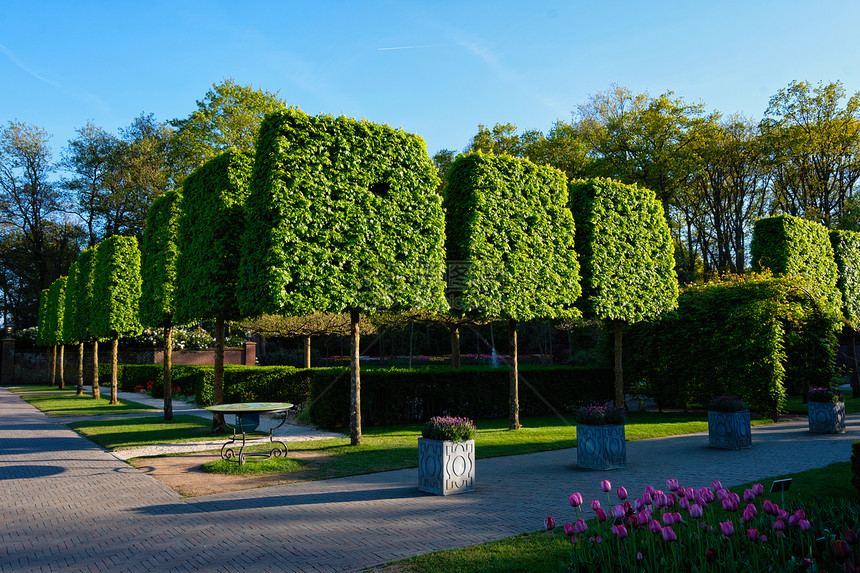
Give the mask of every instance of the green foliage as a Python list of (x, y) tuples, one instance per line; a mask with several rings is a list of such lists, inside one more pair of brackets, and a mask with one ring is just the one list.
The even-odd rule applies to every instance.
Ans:
[(140, 255), (137, 238), (114, 235), (102, 241), (97, 249), (93, 275), (92, 332), (99, 337), (111, 338), (116, 335), (123, 336), (134, 336), (142, 332), (138, 317), (138, 312), (141, 293)]
[(576, 224), (576, 250), (580, 257), (582, 284), (581, 309), (602, 319), (617, 320), (633, 323), (659, 315), (677, 306), (678, 284), (674, 269), (674, 248), (661, 204), (650, 190), (634, 185), (627, 185), (608, 179), (591, 179), (572, 183), (570, 190), (570, 205)]
[(51, 345), (48, 341), (46, 335), (48, 331), (48, 303), (49, 289), (43, 289), (40, 295), (36, 343), (40, 345)]
[(624, 355), (624, 368), (629, 380), (646, 380), (650, 394), (664, 407), (682, 407), (705, 404), (710, 398), (720, 395), (737, 395), (754, 410), (774, 419), (784, 407), (786, 391), (799, 392), (804, 382), (820, 385), (828, 383), (831, 377), (838, 321), (834, 315), (819, 313), (816, 302), (805, 295), (810, 283), (801, 277), (789, 276), (775, 278), (768, 274), (741, 277), (735, 276), (685, 289), (680, 298), (678, 308), (653, 321), (637, 324), (626, 331), (629, 351)]
[(95, 333), (92, 327), (92, 311), (94, 268), (97, 245), (83, 250), (78, 256), (76, 264), (75, 293), (75, 310), (72, 324), (68, 325), (68, 333), (71, 341), (87, 341), (95, 337)]
[(567, 207), (566, 178), (560, 171), (508, 156), (496, 156), (473, 153), (457, 159), (451, 169), (445, 198), (449, 303), (452, 313), (459, 316), (495, 317), (522, 321), (538, 318), (570, 318), (580, 316), (574, 304), (580, 294), (579, 267), (574, 246), (574, 222)]
[(775, 275), (792, 274), (805, 276), (809, 279), (811, 291), (817, 298), (822, 299), (826, 311), (838, 313), (842, 306), (841, 297), (837, 285), (839, 274), (827, 229), (820, 224), (787, 215), (763, 218), (756, 221), (750, 247), (753, 272), (759, 272), (764, 269), (768, 269)]
[(420, 137), (386, 126), (344, 117), (310, 116), (292, 108), (268, 116), (261, 127), (247, 208), (248, 227), (243, 240), (244, 254), (241, 260), (239, 294), (243, 314), (250, 316), (265, 314), (308, 315), (315, 311), (339, 313), (350, 307), (368, 312), (383, 308), (442, 308), (444, 304), (443, 262), (444, 220), (435, 168)]
[(176, 190), (171, 190), (156, 198), (150, 206), (141, 246), (142, 288), (140, 306), (140, 318), (143, 325), (155, 327), (172, 324), (174, 309), (174, 293), (176, 278), (176, 262), (179, 254), (178, 242), (181, 195)]
[(851, 483), (858, 491), (860, 494), (860, 441), (855, 441), (852, 443), (851, 466)]
[[(491, 419), (508, 416), (509, 371), (505, 369), (482, 367), (464, 367), (459, 369), (443, 368), (406, 369), (402, 368), (362, 370), (362, 421), (367, 426), (422, 422), (433, 416), (453, 412), (474, 419)], [(612, 371), (604, 369), (561, 367), (538, 367), (520, 366), (520, 380), (529, 390), (520, 394), (520, 413), (525, 416), (572, 412), (577, 406), (609, 400), (612, 395)], [(311, 370), (310, 420), (316, 425), (328, 428), (347, 426), (349, 409), (349, 376), (346, 368), (322, 368)]]
[(837, 287), (841, 294), (841, 307), (844, 317), (856, 327), (860, 325), (860, 232), (830, 230), (829, 235), (838, 272)]
[(64, 344), (63, 333), (63, 322), (65, 306), (65, 292), (67, 277), (60, 277), (49, 287), (46, 305), (46, 319), (44, 323), (45, 330), (42, 336), (46, 344), (53, 345), (60, 345)]
[(232, 149), (212, 159), (196, 170), (186, 179), (183, 188), (182, 210), (179, 226), (179, 254), (176, 262), (175, 317), (177, 323), (184, 324), (203, 319), (220, 318), (235, 320), (241, 318), (236, 297), (236, 286), (238, 275), (238, 262), (241, 256), (241, 238), (245, 225), (244, 205), (248, 194), (248, 180), (251, 170), (251, 157)]
[(66, 344), (72, 344), (81, 342), (81, 339), (77, 338), (74, 326), (75, 324), (75, 316), (79, 298), (77, 285), (78, 281), (78, 264), (76, 262), (71, 265), (67, 279), (65, 293), (65, 302), (63, 310), (62, 331), (62, 338)]

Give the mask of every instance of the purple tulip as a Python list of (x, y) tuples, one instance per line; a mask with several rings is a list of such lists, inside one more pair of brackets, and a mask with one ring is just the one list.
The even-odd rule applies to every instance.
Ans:
[(739, 494), (730, 491), (729, 495), (729, 499), (731, 499), (734, 503), (739, 504), (741, 500), (741, 498)]
[(564, 524), (563, 529), (564, 533), (569, 536), (572, 536), (575, 532), (573, 524), (568, 522)]
[(591, 507), (593, 511), (595, 511), (600, 508), (600, 502), (597, 500), (592, 500), (591, 503)]
[(752, 489), (747, 489), (744, 491), (743, 498), (745, 503), (750, 503), (754, 502), (756, 496), (755, 495)]
[(653, 496), (653, 495), (655, 492), (654, 487), (649, 485), (644, 488), (644, 493), (650, 495), (648, 496)]
[(670, 542), (677, 541), (678, 539), (677, 535), (671, 527), (672, 526), (666, 526), (661, 529), (661, 533), (664, 541)]
[(683, 497), (679, 499), (679, 505), (680, 509), (687, 510), (689, 509), (690, 505), (689, 500), (685, 497)]
[(716, 498), (722, 501), (729, 498), (730, 491), (724, 489), (720, 489), (715, 492)]
[(649, 528), (651, 532), (657, 534), (657, 533), (661, 533), (662, 529), (660, 522), (655, 519), (652, 519), (649, 525)]
[(617, 494), (620, 500), (626, 500), (628, 496), (628, 493), (625, 487), (622, 486), (617, 489)]
[(696, 519), (700, 519), (703, 514), (703, 509), (701, 505), (697, 504), (694, 504), (689, 506), (689, 513), (692, 518)]
[(604, 509), (600, 508), (599, 507), (596, 511), (597, 518), (599, 522), (604, 523), (607, 519), (607, 515)]
[(774, 505), (771, 500), (765, 499), (763, 502), (763, 509), (764, 513), (775, 516), (776, 514), (774, 510)]
[(646, 505), (643, 500), (642, 498), (637, 498), (634, 502), (634, 506), (636, 511), (641, 511), (644, 507), (645, 509)]
[(674, 516), (674, 521), (677, 525), (678, 524), (683, 522), (683, 518), (680, 512), (676, 512), (672, 515)]
[(712, 482), (712, 486), (714, 490), (718, 490), (723, 489), (723, 487), (720, 481), (718, 480), (716, 480)]
[(724, 510), (732, 512), (738, 510), (738, 504), (734, 500), (730, 499), (724, 499), (721, 503)]
[(570, 539), (571, 544), (575, 545), (579, 542), (578, 541), (577, 537), (573, 536), (571, 536)]
[(832, 544), (832, 548), (837, 560), (842, 561), (848, 558), (851, 554), (851, 548), (845, 541), (837, 539)]
[(647, 510), (643, 510), (638, 513), (637, 518), (637, 522), (638, 526), (643, 527), (647, 526), (651, 520), (651, 514)]
[(752, 490), (755, 496), (760, 496), (764, 494), (764, 488), (762, 484), (755, 484), (752, 486)]
[(574, 530), (576, 534), (584, 534), (587, 530), (587, 525), (584, 520), (580, 518), (576, 522), (574, 526)]
[(860, 539), (856, 533), (853, 529), (849, 529), (845, 531), (844, 536), (845, 541), (850, 545), (853, 546), (860, 544)]
[(603, 541), (602, 536), (599, 535), (595, 537), (595, 540), (596, 544), (602, 544)]
[(611, 513), (614, 519), (619, 519), (623, 518), (626, 513), (625, 508), (621, 505), (612, 506)]
[(677, 491), (678, 487), (678, 480), (673, 478), (669, 479), (668, 478), (666, 482), (667, 484), (667, 488), (671, 491)]
[(802, 531), (808, 531), (811, 529), (811, 525), (809, 521), (805, 519), (801, 519), (800, 521), (799, 519), (799, 526)]
[(664, 525), (672, 525), (674, 522), (674, 514), (669, 512), (665, 512), (667, 513), (662, 514), (662, 520)]
[(628, 532), (626, 528), (623, 524), (612, 525), (611, 531), (621, 539), (628, 537)]
[(647, 491), (643, 493), (642, 498), (644, 504), (647, 505), (651, 505), (653, 501), (652, 494)]
[(783, 521), (778, 519), (778, 520), (774, 521), (772, 525), (773, 530), (782, 531), (785, 529), (785, 524)]
[(724, 536), (728, 537), (734, 534), (734, 529), (733, 524), (730, 520), (725, 522), (720, 522), (719, 524), (721, 532)]
[(758, 531), (754, 528), (750, 528), (752, 529), (747, 529), (747, 536), (749, 540), (754, 542), (759, 541), (760, 537)]
[(639, 561), (641, 561), (644, 557), (641, 551), (639, 551), (638, 553), (637, 551), (636, 559)]
[(582, 496), (578, 491), (569, 496), (569, 502), (572, 507), (579, 507), (583, 502)]
[(608, 480), (605, 480), (601, 481), (601, 488), (603, 492), (607, 493), (612, 490), (611, 489), (611, 482)]
[(544, 523), (547, 530), (551, 530), (555, 528), (556, 524), (554, 518), (551, 516), (549, 516), (545, 518)]
[(742, 518), (744, 522), (750, 522), (755, 518), (757, 514), (757, 510), (753, 504), (748, 504), (743, 511)]

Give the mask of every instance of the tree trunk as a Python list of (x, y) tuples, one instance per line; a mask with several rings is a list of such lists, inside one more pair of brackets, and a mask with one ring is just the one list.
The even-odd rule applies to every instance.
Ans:
[(78, 381), (76, 395), (81, 396), (83, 395), (84, 375), (84, 343), (80, 342), (78, 346)]
[(452, 364), (452, 368), (456, 369), (461, 367), (460, 337), (459, 326), (455, 325), (451, 331), (451, 344)]
[(115, 331), (111, 343), (111, 395), (109, 404), (119, 404), (118, 395), (118, 343), (119, 335)]
[(65, 385), (64, 380), (64, 344), (59, 345), (58, 370), (58, 385), (59, 389), (64, 389)]
[(303, 364), (305, 369), (311, 369), (311, 335), (307, 335), (303, 337)]
[(52, 356), (51, 377), (51, 381), (50, 385), (53, 387), (56, 383), (57, 354), (57, 345), (52, 345)]
[[(215, 359), (213, 381), (213, 405), (223, 404), (224, 351), (224, 330), (225, 321), (223, 317), (217, 317), (216, 322)], [(212, 432), (218, 434), (226, 432), (226, 426), (223, 413), (217, 412), (213, 412), (213, 421)]]
[(350, 310), (351, 323), (350, 350), (350, 368), (351, 372), (350, 379), (351, 384), (350, 419), (350, 437), (351, 445), (361, 445), (362, 441), (361, 428), (360, 393), (360, 341), (359, 310), (354, 308)]
[(517, 334), (517, 322), (512, 319), (508, 323), (509, 329), (510, 377), (510, 387), (509, 404), (510, 408), (509, 421), (509, 429), (514, 430), (520, 429), (519, 416), (518, 381), (518, 357)]
[(622, 361), (622, 347), (623, 325), (622, 321), (616, 320), (614, 321), (614, 370), (615, 374), (614, 387), (614, 398), (615, 406), (619, 408), (624, 408), (625, 404), (624, 393), (623, 372)]
[(92, 388), (92, 397), (97, 400), (100, 399), (99, 378), (99, 372), (98, 341), (96, 338), (93, 342), (93, 365)]
[(164, 421), (173, 421), (172, 396), (172, 325), (168, 325), (164, 327), (164, 337), (165, 341), (163, 361), (163, 405)]

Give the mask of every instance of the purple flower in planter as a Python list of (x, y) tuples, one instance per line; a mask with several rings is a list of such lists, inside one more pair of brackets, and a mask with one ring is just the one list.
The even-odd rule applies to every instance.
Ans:
[(547, 530), (551, 530), (555, 528), (556, 524), (554, 518), (551, 516), (549, 516), (545, 518), (544, 523)]

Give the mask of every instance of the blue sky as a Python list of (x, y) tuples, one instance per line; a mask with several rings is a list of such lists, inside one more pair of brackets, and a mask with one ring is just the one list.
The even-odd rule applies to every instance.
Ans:
[(114, 133), (144, 111), (161, 120), (187, 117), (212, 84), (228, 78), (268, 90), (309, 113), (341, 114), (388, 124), (424, 137), (431, 155), (442, 148), (463, 150), (479, 124), (513, 123), (521, 129), (549, 130), (556, 119), (569, 121), (575, 108), (614, 83), (654, 95), (671, 90), (688, 101), (705, 103), (706, 109), (761, 118), (771, 96), (794, 80), (841, 81), (850, 94), (860, 90), (860, 3), (855, 0), (705, 1), (437, 1), (279, 1), (90, 1), (4, 0), (0, 5), (0, 123), (16, 120), (38, 125), (51, 133), (57, 153), (89, 119)]

